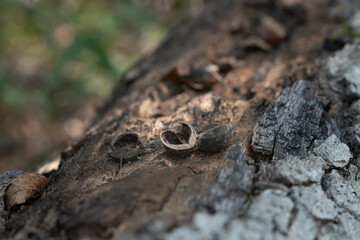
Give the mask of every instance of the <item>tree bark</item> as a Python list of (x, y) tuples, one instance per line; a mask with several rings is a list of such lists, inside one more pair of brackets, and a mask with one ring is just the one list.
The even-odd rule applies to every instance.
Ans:
[[(82, 138), (63, 152), (59, 169), (50, 177), (47, 185), (40, 195), (8, 213), (2, 233), (3, 239), (79, 239), (86, 237), (93, 239), (183, 239), (226, 239), (357, 239), (360, 227), (360, 187), (357, 177), (358, 172), (359, 137), (356, 133), (360, 114), (356, 102), (359, 98), (355, 88), (349, 88), (352, 75), (346, 75), (349, 68), (360, 65), (351, 54), (359, 52), (355, 44), (343, 47), (331, 42), (324, 43), (325, 39), (342, 24), (355, 3), (350, 2), (323, 0), (317, 1), (307, 0), (294, 5), (289, 1), (246, 1), (226, 0), (211, 2), (200, 15), (186, 17), (174, 28), (158, 50), (142, 59), (121, 81)], [(160, 141), (160, 132), (175, 128), (182, 121), (190, 123), (199, 136), (215, 125), (231, 124), (236, 132), (225, 148), (218, 152), (194, 150), (190, 154), (177, 156), (166, 151)], [(109, 156), (112, 140), (117, 133), (128, 131), (139, 133), (145, 149), (138, 160), (120, 165), (119, 161)], [(191, 69), (204, 64), (219, 68), (215, 72), (222, 80), (198, 90), (192, 81)], [(205, 69), (198, 73), (206, 82), (215, 75)], [(336, 65), (339, 71), (334, 73)]]

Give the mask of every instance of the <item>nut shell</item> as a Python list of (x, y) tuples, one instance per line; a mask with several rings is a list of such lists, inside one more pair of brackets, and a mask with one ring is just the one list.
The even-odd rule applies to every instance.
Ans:
[(182, 125), (182, 131), (178, 133), (168, 130), (169, 131), (164, 131), (160, 133), (160, 139), (162, 143), (165, 148), (170, 154), (179, 155), (185, 155), (193, 151), (196, 146), (196, 132), (192, 125), (190, 123), (186, 122), (180, 122)]
[(198, 141), (199, 149), (200, 150), (204, 152), (211, 153), (219, 152), (220, 151), (224, 149), (228, 144), (231, 139), (234, 135), (234, 129), (232, 125), (230, 124), (225, 124), (227, 125), (223, 125), (212, 128), (199, 135)]
[(136, 158), (143, 153), (143, 148), (135, 148), (124, 147), (116, 149), (108, 153), (111, 157), (118, 160), (122, 160), (124, 162), (134, 161), (138, 159)]
[(124, 162), (133, 161), (137, 160), (138, 156), (142, 154), (144, 151), (144, 147), (140, 139), (140, 137), (137, 133), (129, 132), (121, 132), (114, 137), (111, 143), (112, 149), (113, 150), (108, 153), (112, 158), (119, 160), (123, 159), (121, 160)]

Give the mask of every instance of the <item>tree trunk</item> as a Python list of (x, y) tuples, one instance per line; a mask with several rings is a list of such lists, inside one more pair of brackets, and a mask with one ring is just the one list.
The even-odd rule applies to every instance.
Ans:
[[(359, 61), (360, 51), (356, 44), (339, 39), (325, 39), (340, 26), (353, 10), (355, 2), (321, 0), (291, 1), (274, 1), (266, 0), (246, 1), (226, 0), (211, 2), (199, 16), (188, 16), (170, 32), (168, 37), (157, 51), (141, 60), (137, 66), (130, 70), (101, 109), (82, 139), (64, 151), (59, 169), (50, 177), (47, 185), (39, 197), (8, 211), (2, 235), (4, 239), (240, 239), (357, 239), (360, 234), (360, 185), (358, 179), (358, 162), (360, 131), (360, 104)], [(197, 147), (185, 154), (178, 154), (165, 149), (160, 140), (160, 132), (176, 128), (180, 122), (191, 123), (197, 134)], [(114, 135), (128, 131), (139, 133), (145, 151), (131, 162), (109, 155), (114, 145)], [(231, 135), (231, 127), (210, 132), (211, 127), (231, 124), (235, 132), (228, 145), (222, 146), (220, 142)], [(206, 141), (206, 133), (213, 134), (218, 141)]]

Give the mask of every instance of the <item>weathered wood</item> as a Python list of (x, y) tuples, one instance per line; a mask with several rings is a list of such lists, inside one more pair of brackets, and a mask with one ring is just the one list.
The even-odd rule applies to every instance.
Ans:
[[(307, 0), (293, 6), (290, 1), (245, 1), (227, 0), (212, 2), (201, 15), (186, 18), (170, 32), (169, 36), (158, 50), (146, 57), (128, 73), (102, 108), (82, 139), (64, 151), (60, 167), (51, 178), (41, 197), (21, 206), (6, 219), (6, 229), (0, 233), (3, 238), (27, 239), (33, 236), (42, 239), (78, 239), (85, 237), (96, 239), (247, 239), (339, 239), (343, 236), (352, 240), (359, 235), (359, 202), (354, 193), (360, 194), (357, 162), (359, 143), (348, 127), (357, 127), (358, 120), (344, 121), (345, 116), (357, 111), (356, 94), (350, 99), (341, 96), (342, 91), (336, 91), (338, 103), (332, 100), (333, 90), (326, 82), (337, 84), (338, 78), (328, 78), (326, 61), (330, 61), (331, 54), (322, 48), (323, 40), (340, 24), (336, 15), (353, 8), (351, 4), (325, 0), (317, 1)], [(165, 151), (159, 138), (160, 131), (174, 128), (182, 121), (189, 122), (200, 136), (213, 126), (231, 124), (235, 132), (225, 149), (211, 154), (204, 146), (184, 156), (175, 156)], [(200, 91), (183, 81), (164, 81), (164, 75), (171, 79), (173, 69), (191, 69), (206, 64), (216, 64), (222, 81)], [(120, 132), (138, 132), (145, 149), (138, 160), (124, 164), (121, 168), (118, 160), (108, 155), (113, 137)], [(333, 148), (332, 154), (324, 154), (324, 149)], [(303, 196), (311, 196), (310, 203)], [(337, 137), (329, 138), (334, 132)], [(353, 66), (359, 63), (349, 61)]]
[(253, 160), (242, 153), (240, 146), (233, 145), (229, 150), (226, 156), (217, 180), (210, 189), (206, 196), (204, 198), (204, 206), (211, 212), (218, 212), (231, 215), (235, 215), (241, 211), (251, 193), (255, 168)]
[(314, 139), (321, 139), (320, 123), (322, 115), (326, 102), (316, 96), (316, 85), (310, 82), (303, 80), (295, 83), (291, 88), (286, 88), (281, 95), (276, 101), (273, 106), (269, 106), (264, 115), (259, 120), (254, 130), (252, 145), (253, 151), (263, 154), (268, 155), (272, 154), (274, 159), (281, 159), (290, 154), (303, 157), (307, 155), (312, 143)]

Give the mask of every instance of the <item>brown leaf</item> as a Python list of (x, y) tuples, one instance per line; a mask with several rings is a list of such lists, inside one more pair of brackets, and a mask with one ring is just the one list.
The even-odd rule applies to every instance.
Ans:
[(187, 86), (195, 90), (199, 90), (200, 91), (212, 88), (214, 85), (222, 81), (222, 77), (219, 73), (219, 68), (217, 65), (213, 64), (206, 64), (190, 70), (190, 72), (188, 75), (184, 76), (185, 82)]
[(219, 69), (218, 72), (224, 74), (226, 74), (236, 67), (237, 63), (237, 61), (235, 57), (234, 56), (231, 56), (227, 57), (221, 57), (214, 59), (209, 59), (209, 61), (213, 64), (217, 65)]
[(229, 32), (234, 35), (235, 34), (243, 33), (244, 32), (248, 31), (248, 30), (250, 26), (249, 20), (243, 16), (239, 15), (235, 15), (231, 20), (229, 24)]
[(261, 22), (257, 29), (259, 36), (265, 41), (273, 46), (276, 46), (283, 42), (287, 36), (287, 31), (285, 27), (280, 23), (276, 20), (274, 19), (269, 16), (263, 16), (260, 21), (262, 21)]
[(177, 84), (183, 84), (192, 89), (200, 91), (209, 89), (217, 83), (221, 82), (222, 78), (219, 72), (219, 67), (214, 64), (207, 64), (196, 68), (190, 67), (184, 67), (180, 70), (176, 67), (172, 68), (166, 75), (161, 78), (161, 81), (170, 82)]
[(183, 82), (183, 78), (182, 77), (178, 71), (179, 70), (175, 67), (173, 67), (170, 71), (161, 78), (161, 81), (165, 81), (177, 83), (181, 83)]
[(272, 50), (274, 48), (266, 42), (260, 38), (255, 36), (253, 36), (246, 39), (241, 43), (243, 47), (247, 49), (254, 48), (260, 49), (267, 52)]
[(37, 173), (26, 173), (28, 174), (23, 174), (14, 179), (8, 187), (6, 193), (4, 197), (6, 206), (7, 209), (11, 209), (13, 206), (25, 203), (29, 199), (35, 196), (36, 194), (41, 192), (48, 182), (47, 178)]

